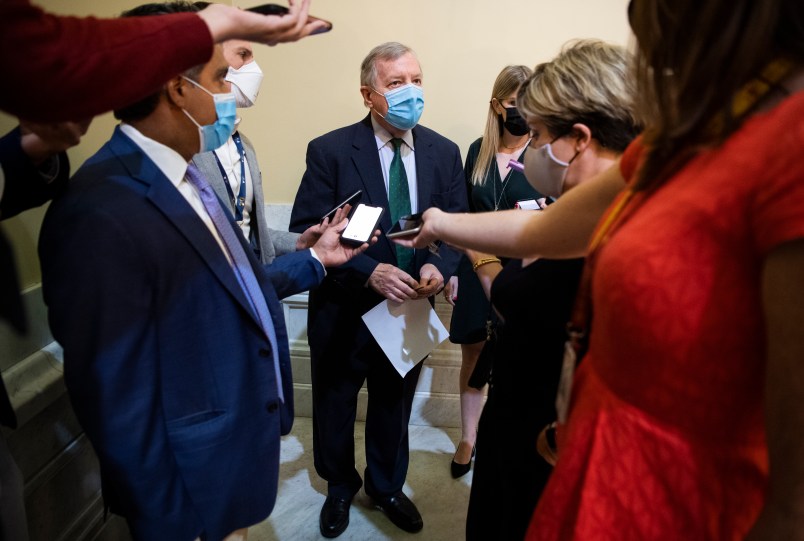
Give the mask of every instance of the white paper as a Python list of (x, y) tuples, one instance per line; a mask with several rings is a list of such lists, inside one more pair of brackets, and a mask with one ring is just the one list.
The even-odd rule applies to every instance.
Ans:
[(448, 332), (427, 299), (415, 299), (400, 304), (386, 299), (361, 317), (383, 351), (402, 378), (417, 364), (433, 351), (439, 344), (448, 338)]

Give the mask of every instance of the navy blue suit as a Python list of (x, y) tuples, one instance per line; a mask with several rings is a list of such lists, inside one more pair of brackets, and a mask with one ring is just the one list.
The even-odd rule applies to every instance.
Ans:
[[(364, 381), (368, 381), (369, 397), (366, 425), (366, 491), (372, 496), (389, 496), (401, 490), (408, 471), (408, 424), (414, 392), (421, 367), (421, 362), (403, 378), (396, 372), (362, 321), (360, 316), (385, 299), (365, 284), (379, 263), (397, 264), (394, 244), (383, 235), (377, 243), (339, 268), (331, 269), (319, 289), (310, 293), (308, 335), (311, 354), (314, 409), (314, 450), (316, 471), (329, 483), (329, 495), (350, 499), (361, 487), (362, 479), (355, 469), (353, 431), (359, 390)], [(307, 152), (307, 169), (302, 179), (292, 211), (290, 229), (299, 233), (316, 222), (331, 208), (359, 189), (363, 190), (361, 202), (386, 209), (379, 226), (384, 233), (392, 227), (381, 164), (371, 121), (368, 115), (362, 122), (328, 133), (310, 142)], [(453, 212), (466, 210), (467, 198), (459, 149), (454, 143), (421, 125), (413, 129), (419, 210), (436, 207)], [(447, 280), (457, 265), (459, 254), (443, 246), (439, 258), (426, 250), (416, 250), (414, 279), (425, 262), (435, 265)]]
[(143, 152), (117, 128), (112, 139), (77, 172), (64, 196), (54, 201), (45, 217), (40, 238), (43, 290), (52, 332), (64, 349), (65, 379), (75, 411), (100, 458), (105, 503), (127, 519), (136, 540), (220, 539), (227, 534), (265, 519), (273, 508), (277, 489), (280, 435), (289, 432), (293, 415), (291, 374), (287, 338), (279, 298), (314, 287), (323, 277), (323, 269), (308, 251), (289, 254), (265, 269), (253, 257), (251, 263), (264, 293), (276, 328), (286, 404), (279, 403), (270, 347), (227, 260), (211, 233), (178, 191)]

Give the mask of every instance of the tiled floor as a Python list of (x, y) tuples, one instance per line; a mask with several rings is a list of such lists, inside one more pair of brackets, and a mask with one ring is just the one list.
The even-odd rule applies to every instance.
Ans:
[[(404, 491), (416, 504), (423, 517), (424, 529), (416, 534), (409, 534), (395, 527), (380, 510), (371, 507), (370, 501), (362, 490), (354, 500), (351, 511), (349, 528), (338, 540), (396, 540), (409, 539), (445, 541), (464, 540), (464, 525), (472, 473), (454, 481), (449, 474), (449, 464), (460, 434), (458, 429), (417, 426), (410, 426), (410, 466)], [(280, 481), (277, 503), (269, 519), (249, 530), (249, 541), (303, 541), (324, 539), (320, 534), (318, 524), (319, 512), (326, 495), (326, 483), (316, 475), (313, 465), (311, 418), (296, 418), (291, 434), (283, 439), (281, 458)], [(363, 436), (364, 423), (358, 423), (356, 428), (357, 470), (362, 472), (365, 467)]]

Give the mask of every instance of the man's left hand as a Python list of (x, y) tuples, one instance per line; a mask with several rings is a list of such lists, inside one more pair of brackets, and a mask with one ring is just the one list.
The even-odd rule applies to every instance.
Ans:
[(427, 263), (420, 268), (420, 285), (416, 289), (418, 297), (416, 298), (425, 298), (436, 294), (442, 290), (444, 286), (444, 278), (437, 268), (433, 264)]

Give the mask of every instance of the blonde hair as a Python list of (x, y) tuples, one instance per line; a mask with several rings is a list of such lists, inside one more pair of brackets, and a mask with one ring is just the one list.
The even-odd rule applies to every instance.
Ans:
[(625, 48), (598, 40), (579, 40), (567, 43), (553, 61), (537, 65), (532, 76), (520, 89), (517, 99), (517, 105), (521, 113), (527, 117), (536, 117), (544, 123), (549, 133), (554, 136), (561, 136), (570, 132), (575, 123), (585, 124), (592, 131), (592, 137), (604, 147), (621, 153), (640, 130), (640, 124), (634, 113), (635, 87), (631, 73), (631, 58)]
[[(473, 185), (483, 185), (488, 170), (493, 162), (501, 137), (501, 132), (498, 114), (494, 111), (490, 99), (486, 124), (478, 156), (471, 174), (471, 181)], [(491, 98), (501, 102), (515, 92), (532, 73), (530, 68), (520, 65), (505, 67), (498, 75), (493, 86)]]

